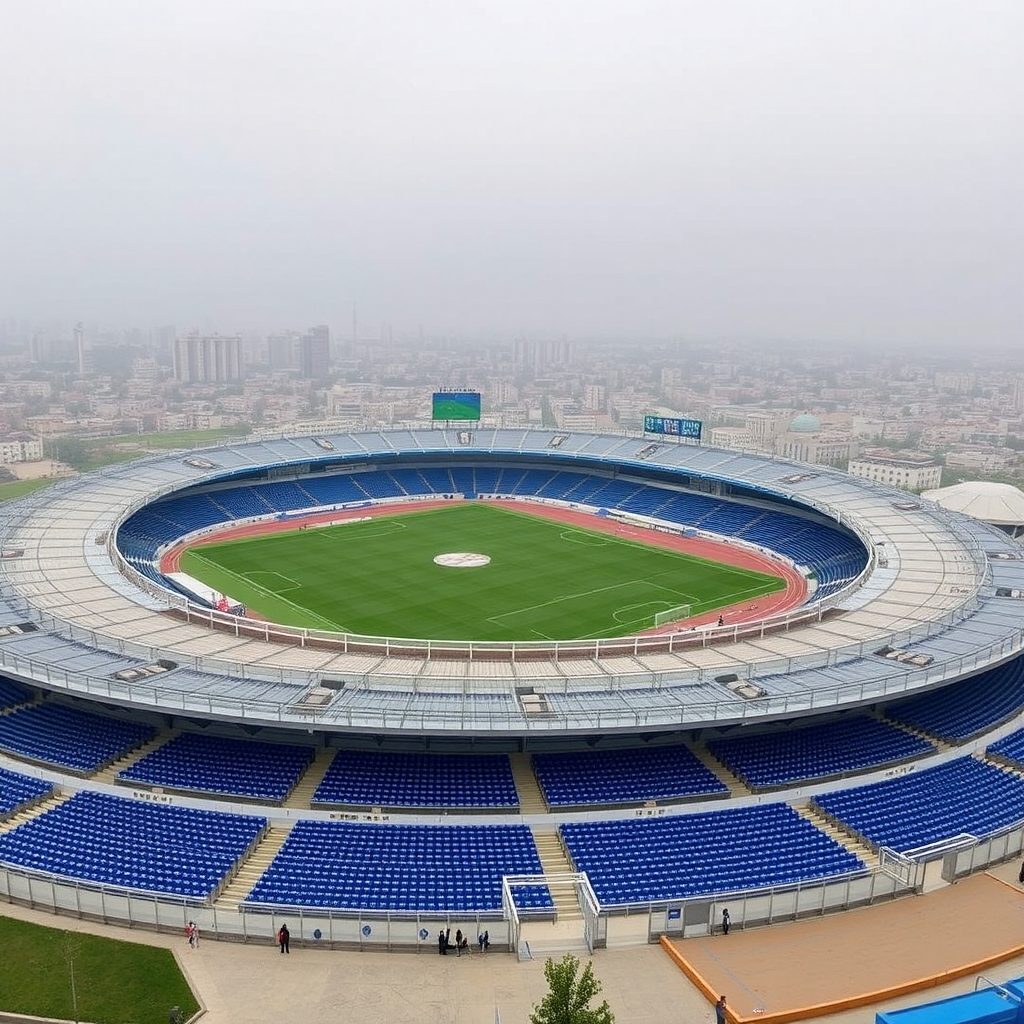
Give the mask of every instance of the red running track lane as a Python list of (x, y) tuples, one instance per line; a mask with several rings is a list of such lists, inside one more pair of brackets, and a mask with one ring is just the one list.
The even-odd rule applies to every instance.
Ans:
[[(616, 520), (573, 509), (526, 501), (483, 500), (487, 504), (518, 508), (538, 517), (599, 533), (609, 534), (652, 546), (681, 552), (715, 562), (780, 577), (786, 581), (785, 589), (756, 599), (752, 602), (745, 601), (685, 620), (688, 627), (717, 623), (719, 615), (723, 617), (726, 625), (746, 624), (796, 608), (806, 600), (808, 590), (805, 578), (789, 565), (752, 550), (702, 538), (682, 536), (625, 524)], [(317, 513), (284, 521), (275, 520), (221, 529), (196, 541), (178, 544), (163, 555), (160, 565), (162, 573), (179, 572), (183, 551), (212, 543), (291, 531), (310, 524), (402, 515), (415, 511), (451, 506), (453, 500), (437, 500)], [(645, 631), (641, 635), (669, 634), (679, 630), (679, 622)]]

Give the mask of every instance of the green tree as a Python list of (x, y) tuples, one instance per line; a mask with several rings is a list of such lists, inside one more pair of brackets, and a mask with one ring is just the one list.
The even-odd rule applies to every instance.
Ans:
[(614, 1015), (605, 999), (596, 1009), (590, 1007), (591, 1000), (601, 992), (601, 983), (593, 976), (593, 966), (590, 961), (581, 969), (580, 959), (568, 953), (561, 961), (557, 962), (549, 958), (545, 964), (544, 972), (549, 988), (547, 995), (535, 1007), (530, 1017), (531, 1024), (614, 1024)]

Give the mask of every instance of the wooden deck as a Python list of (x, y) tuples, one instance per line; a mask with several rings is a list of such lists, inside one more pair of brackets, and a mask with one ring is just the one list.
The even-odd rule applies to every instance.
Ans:
[(710, 1001), (725, 993), (733, 1021), (779, 1024), (873, 1004), (912, 992), (923, 992), (919, 1001), (927, 1001), (929, 989), (1024, 954), (1024, 890), (1006, 879), (1006, 868), (998, 874), (980, 874), (926, 896), (911, 896), (889, 903), (800, 922), (696, 939), (662, 941), (666, 950)]

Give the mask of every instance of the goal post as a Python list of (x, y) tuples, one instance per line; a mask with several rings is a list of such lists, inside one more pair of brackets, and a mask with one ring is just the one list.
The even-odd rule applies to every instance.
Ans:
[(655, 613), (654, 618), (654, 626), (657, 627), (672, 622), (690, 617), (692, 608), (692, 604), (682, 604)]

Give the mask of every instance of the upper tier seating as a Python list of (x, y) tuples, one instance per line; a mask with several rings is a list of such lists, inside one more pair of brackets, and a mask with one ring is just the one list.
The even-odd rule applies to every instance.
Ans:
[(810, 780), (846, 774), (935, 752), (933, 745), (902, 730), (873, 718), (857, 716), (817, 725), (750, 735), (711, 740), (708, 744), (709, 751), (753, 789), (759, 789), (791, 785)]
[(1024, 818), (1024, 779), (972, 758), (962, 758), (920, 772), (853, 789), (841, 790), (820, 795), (814, 801), (821, 809), (844, 823), (871, 843), (904, 852), (965, 833), (984, 836)]
[(586, 872), (600, 902), (605, 905), (654, 902), (789, 884), (845, 874), (866, 869), (858, 858), (783, 803), (776, 803), (697, 814), (597, 822), (564, 823), (560, 830), (576, 869)]
[(25, 805), (52, 793), (54, 787), (51, 783), (5, 769), (0, 766), (0, 817), (5, 817)]
[(519, 805), (508, 758), (503, 755), (448, 755), (402, 752), (338, 750), (313, 797), (312, 803), (392, 807), (490, 807), (511, 809)]
[(728, 788), (684, 745), (647, 748), (533, 754), (533, 767), (549, 807), (561, 807), (594, 804), (638, 803), (650, 800), (678, 799), (700, 795), (727, 794)]
[(779, 552), (812, 570), (817, 582), (816, 599), (824, 598), (847, 585), (866, 567), (866, 554), (857, 539), (833, 527), (783, 511), (734, 502), (710, 495), (676, 491), (654, 485), (560, 469), (475, 467), (461, 464), (452, 466), (406, 467), (331, 475), (307, 474), (294, 481), (278, 481), (215, 489), (205, 493), (169, 498), (137, 511), (118, 529), (119, 548), (141, 572), (159, 581), (161, 576), (150, 565), (160, 547), (193, 530), (245, 517), (264, 516), (322, 505), (358, 503), (412, 495), (498, 493), (535, 496), (650, 515), (675, 524), (741, 538)]
[(80, 772), (93, 771), (153, 737), (157, 733), (153, 726), (94, 714), (62, 704), (44, 703), (20, 709), (0, 717), (0, 748), (37, 761), (58, 765)]
[(227, 738), (212, 735), (185, 733), (174, 738), (118, 774), (119, 779), (179, 789), (246, 797), (278, 803), (284, 800), (315, 755), (312, 747)]
[(31, 700), (33, 695), (30, 689), (15, 681), (0, 677), (0, 710), (14, 707), (19, 704), (25, 703)]
[(396, 468), (389, 471), (391, 477), (399, 494), (414, 495), (424, 495), (434, 493), (418, 471), (410, 468)]
[[(408, 913), (430, 912), (499, 913), (501, 906), (501, 877), (507, 874), (539, 874), (542, 869), (530, 830), (524, 825), (455, 826), (389, 825), (304, 820), (298, 821), (276, 857), (246, 899), (250, 903)], [(517, 891), (517, 905), (527, 909), (551, 908), (552, 902), (547, 887), (539, 886)]]
[(964, 681), (888, 705), (884, 711), (885, 717), (933, 735), (947, 742), (957, 744), (981, 734), (1020, 711), (1024, 704), (1024, 656)]
[(266, 818), (245, 816), (123, 799), (93, 792), (80, 792), (66, 802), (0, 836), (0, 861), (30, 869), (112, 886), (204, 899), (219, 886), (238, 860), (250, 849), (266, 826)]
[(318, 502), (324, 505), (334, 505), (352, 502), (366, 502), (370, 499), (366, 491), (359, 487), (353, 475), (337, 474), (324, 476), (314, 475), (304, 476), (302, 480), (302, 490), (310, 495)]
[(227, 512), (230, 518), (238, 519), (264, 516), (276, 511), (269, 501), (265, 500), (262, 495), (264, 487), (253, 485), (217, 490), (210, 495), (212, 501)]

